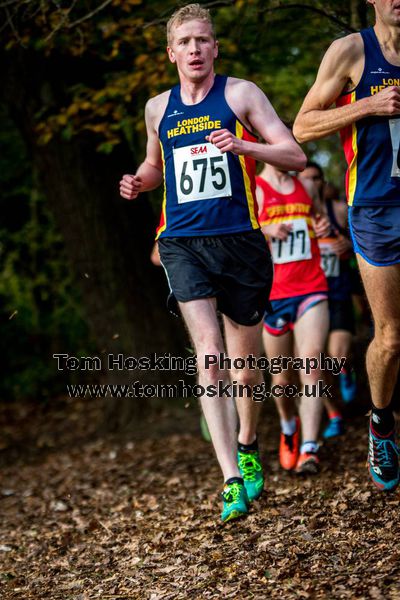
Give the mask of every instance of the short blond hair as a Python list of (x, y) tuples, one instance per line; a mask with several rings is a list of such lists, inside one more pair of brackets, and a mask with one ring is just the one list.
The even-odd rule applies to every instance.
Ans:
[(179, 26), (185, 22), (193, 20), (201, 20), (207, 22), (210, 26), (213, 38), (216, 38), (213, 24), (209, 10), (197, 3), (193, 3), (182, 7), (174, 12), (167, 23), (167, 41), (170, 46), (172, 39), (172, 29)]

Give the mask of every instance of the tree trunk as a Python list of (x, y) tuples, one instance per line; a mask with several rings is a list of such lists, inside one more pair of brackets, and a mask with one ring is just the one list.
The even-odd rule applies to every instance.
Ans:
[[(35, 118), (45, 89), (61, 84), (53, 81), (54, 72), (62, 73), (62, 65), (49, 70), (43, 59), (19, 48), (15, 53), (2, 56), (2, 96), (29, 147), (34, 167), (38, 172), (42, 186), (63, 236), (70, 263), (81, 291), (88, 323), (100, 356), (122, 353), (126, 356), (148, 356), (153, 352), (159, 355), (169, 352), (179, 355), (184, 351), (186, 335), (181, 321), (168, 314), (165, 307), (168, 288), (163, 270), (152, 265), (149, 259), (154, 239), (154, 232), (157, 218), (145, 196), (129, 203), (119, 197), (118, 183), (122, 173), (134, 171), (131, 152), (121, 144), (109, 155), (96, 153), (93, 136), (79, 135), (68, 141), (57, 138), (45, 146), (39, 146), (34, 133)], [(103, 381), (128, 383), (137, 379), (144, 383), (175, 382), (176, 373), (158, 371), (109, 371), (105, 369), (102, 375)], [(112, 428), (135, 420), (144, 403), (127, 398), (108, 402), (106, 421)]]

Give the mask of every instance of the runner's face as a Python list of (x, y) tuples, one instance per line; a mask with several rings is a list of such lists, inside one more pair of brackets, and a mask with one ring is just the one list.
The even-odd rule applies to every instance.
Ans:
[(319, 191), (321, 191), (323, 186), (323, 179), (321, 176), (320, 172), (314, 167), (307, 167), (300, 173), (299, 174), (299, 178), (302, 179), (307, 179), (311, 180), (318, 190)]
[(368, 2), (374, 6), (376, 12), (377, 20), (381, 21), (384, 24), (390, 26), (400, 26), (400, 0), (368, 0)]
[(199, 82), (204, 80), (213, 70), (213, 63), (218, 54), (218, 43), (213, 37), (211, 27), (209, 23), (199, 20), (192, 20), (183, 23), (172, 30), (172, 36), (171, 45), (166, 48), (171, 62), (176, 63), (179, 75), (193, 82)]

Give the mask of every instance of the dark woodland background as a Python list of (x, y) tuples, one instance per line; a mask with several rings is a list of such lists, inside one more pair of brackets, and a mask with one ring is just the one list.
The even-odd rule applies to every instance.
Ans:
[[(303, 599), (396, 600), (400, 598), (399, 495), (385, 496), (373, 488), (366, 471), (368, 393), (364, 366), (365, 347), (371, 331), (368, 315), (356, 339), (355, 360), (358, 382), (357, 401), (343, 407), (346, 431), (339, 441), (321, 445), (321, 474), (315, 479), (299, 479), (281, 471), (278, 460), (279, 420), (272, 401), (264, 403), (258, 436), (266, 475), (266, 491), (244, 520), (223, 526), (219, 523), (221, 475), (210, 444), (201, 439), (196, 399), (153, 400), (68, 398), (65, 385), (88, 382), (176, 382), (177, 372), (121, 372), (118, 378), (115, 371), (58, 371), (54, 353), (84, 356), (171, 354), (189, 356), (191, 349), (181, 322), (165, 310), (167, 286), (162, 269), (151, 265), (150, 256), (161, 205), (161, 189), (128, 203), (118, 196), (118, 183), (122, 174), (134, 172), (145, 153), (144, 106), (147, 99), (177, 82), (176, 71), (166, 57), (165, 23), (178, 5), (169, 0), (0, 0), (0, 207), (0, 322), (0, 597), (5, 600), (74, 600)], [(265, 91), (283, 120), (292, 121), (314, 79), (322, 55), (332, 40), (365, 26), (373, 19), (373, 11), (364, 0), (212, 0), (202, 3), (211, 9), (221, 47), (216, 71), (253, 80)], [(337, 135), (306, 147), (307, 155), (323, 164), (327, 177), (343, 195), (345, 164)]]
[[(145, 153), (144, 104), (148, 98), (176, 83), (176, 69), (166, 58), (165, 23), (177, 6), (176, 2), (151, 0), (61, 1), (1, 0), (0, 5), (1, 46), (0, 51), (0, 184), (1, 188), (0, 255), (0, 300), (1, 330), (0, 397), (4, 400), (27, 398), (45, 401), (65, 392), (66, 382), (105, 381), (117, 382), (116, 372), (58, 371), (53, 352), (79, 356), (104, 356), (110, 352), (136, 356), (168, 352), (187, 355), (188, 342), (181, 323), (164, 310), (167, 287), (163, 272), (149, 261), (161, 203), (161, 190), (143, 196), (135, 202), (126, 202), (118, 196), (118, 181), (123, 173), (134, 172)], [(366, 25), (372, 14), (363, 0), (294, 2), (267, 0), (220, 0), (203, 3), (213, 11), (220, 48), (217, 71), (253, 80), (265, 91), (283, 120), (292, 121), (315, 76), (320, 59), (332, 40)], [(337, 136), (306, 147), (307, 154), (326, 166), (327, 178), (343, 190), (345, 164)], [(152, 373), (151, 382), (174, 380), (175, 374)], [(150, 377), (143, 371), (138, 376), (143, 381)]]

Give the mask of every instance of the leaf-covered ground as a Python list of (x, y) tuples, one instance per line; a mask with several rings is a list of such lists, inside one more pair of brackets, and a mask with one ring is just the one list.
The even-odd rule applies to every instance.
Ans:
[(0, 419), (1, 478), (0, 491), (0, 596), (1, 600), (181, 599), (236, 598), (240, 599), (343, 598), (400, 599), (399, 494), (384, 496), (369, 483), (365, 467), (367, 418), (361, 416), (349, 422), (342, 445), (325, 446), (322, 451), (323, 471), (316, 479), (303, 480), (281, 473), (277, 463), (277, 420), (272, 406), (265, 407), (260, 439), (264, 453), (268, 487), (262, 499), (253, 506), (249, 518), (223, 526), (219, 523), (221, 478), (209, 444), (202, 440), (197, 430), (197, 408), (194, 404), (174, 414), (159, 411), (138, 426), (138, 433), (130, 438), (95, 436), (97, 408), (77, 400), (40, 408), (21, 404), (3, 407)]

